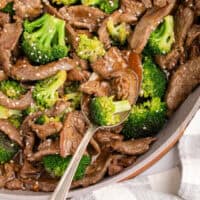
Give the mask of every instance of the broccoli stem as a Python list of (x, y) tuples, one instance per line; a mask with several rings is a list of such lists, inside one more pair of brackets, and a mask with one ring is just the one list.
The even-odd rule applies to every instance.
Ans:
[(115, 107), (115, 111), (114, 114), (115, 114), (127, 111), (131, 109), (131, 107), (130, 103), (126, 100), (121, 100), (123, 101), (114, 101), (113, 103)]

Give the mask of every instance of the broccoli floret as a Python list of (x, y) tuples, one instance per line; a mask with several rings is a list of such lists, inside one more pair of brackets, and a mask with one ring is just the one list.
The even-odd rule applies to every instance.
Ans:
[(110, 36), (114, 41), (115, 42), (119, 43), (120, 45), (124, 45), (129, 34), (129, 32), (128, 32), (126, 27), (126, 23), (122, 23), (116, 26), (115, 27), (112, 19), (110, 19), (107, 23), (107, 29)]
[(40, 116), (35, 120), (36, 125), (37, 124), (38, 124), (42, 125), (46, 123), (52, 122), (56, 122), (60, 121), (60, 118), (58, 117), (50, 117), (44, 114)]
[[(49, 173), (54, 177), (61, 177), (64, 173), (66, 169), (69, 164), (72, 157), (73, 156), (68, 156), (65, 158), (63, 158), (59, 155), (49, 155), (43, 157), (43, 162), (45, 170)], [(73, 180), (77, 180), (83, 178), (84, 175), (87, 167), (91, 162), (91, 157), (89, 156), (84, 155), (81, 160), (78, 167), (73, 179)]]
[(7, 3), (7, 5), (2, 9), (0, 9), (1, 12), (7, 13), (11, 15), (12, 17), (15, 13), (13, 7), (14, 2), (11, 2)]
[(120, 122), (120, 117), (119, 113), (127, 111), (131, 109), (131, 107), (130, 103), (126, 100), (117, 101), (113, 101), (113, 97), (110, 97), (105, 96), (101, 97), (96, 97), (91, 100), (90, 107), (90, 112), (91, 118), (93, 121), (95, 123), (102, 126), (111, 125), (112, 125), (116, 124)]
[(12, 126), (16, 126), (14, 127), (19, 128), (21, 126), (23, 119), (22, 120), (22, 115), (12, 115), (12, 116), (7, 119), (14, 125)]
[(53, 16), (48, 14), (45, 14), (37, 20), (30, 22), (27, 20), (25, 20), (24, 25), (24, 31), (22, 41), (22, 48), (25, 54), (33, 63), (40, 64), (45, 64), (47, 63), (58, 59), (67, 56), (67, 55), (69, 51), (69, 46), (66, 46), (65, 41), (65, 22)]
[(118, 9), (119, 5), (119, 0), (101, 0), (100, 2), (100, 6), (99, 6), (101, 10), (103, 10), (105, 13), (110, 14), (116, 10)]
[(49, 108), (53, 106), (55, 104), (59, 97), (58, 92), (57, 90), (62, 86), (64, 85), (66, 79), (66, 75), (67, 76), (65, 71), (59, 71), (58, 73), (54, 75), (35, 84), (35, 88), (33, 90), (33, 97), (37, 105), (41, 107), (42, 108)]
[(19, 98), (21, 95), (25, 94), (26, 90), (25, 88), (21, 86), (19, 82), (12, 80), (4, 80), (0, 82), (0, 91), (1, 91), (7, 96), (10, 98), (15, 99)]
[(174, 23), (173, 16), (169, 16), (165, 17), (163, 22), (157, 27), (155, 31), (152, 32), (148, 41), (147, 48), (152, 55), (157, 54), (165, 54), (169, 52), (170, 52), (172, 45), (175, 41), (174, 30)]
[(80, 34), (79, 37), (79, 43), (78, 47), (76, 51), (79, 57), (83, 59), (88, 60), (91, 62), (95, 61), (97, 58), (103, 56), (105, 54), (105, 50), (103, 44), (96, 38), (98, 37), (91, 38), (93, 39), (88, 38), (88, 36), (84, 34)]
[(126, 139), (143, 137), (155, 134), (162, 128), (166, 120), (166, 113), (167, 109), (166, 108), (166, 104), (163, 102), (157, 97), (134, 106), (133, 107), (129, 116), (127, 120), (124, 124), (123, 131), (122, 129), (122, 133), (126, 138)]
[(158, 97), (162, 98), (164, 96), (166, 88), (167, 81), (165, 73), (158, 67), (156, 66), (152, 60), (152, 58), (148, 56), (145, 56), (143, 59), (143, 77), (142, 88), (140, 96), (147, 98), (150, 97)]
[(72, 110), (79, 109), (80, 107), (82, 95), (82, 92), (79, 91), (79, 86), (81, 85), (77, 82), (74, 82), (66, 86), (65, 87), (64, 89), (65, 93), (64, 98), (66, 101), (70, 101), (71, 102), (71, 106), (70, 106)]
[(52, 2), (53, 3), (54, 3), (58, 5), (71, 5), (76, 3), (80, 0), (51, 0)]
[(84, 5), (88, 6), (92, 6), (99, 5), (101, 1), (102, 0), (81, 0), (81, 3)]
[(0, 119), (8, 119), (10, 117), (14, 115), (19, 116), (21, 115), (21, 111), (17, 110), (10, 109), (0, 105)]
[(13, 156), (17, 153), (18, 149), (18, 145), (9, 139), (4, 133), (0, 132), (0, 164), (3, 164), (7, 162), (13, 158)]

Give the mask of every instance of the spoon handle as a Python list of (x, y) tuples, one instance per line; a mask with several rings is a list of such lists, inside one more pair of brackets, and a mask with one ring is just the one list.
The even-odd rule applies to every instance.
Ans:
[(64, 200), (67, 198), (68, 194), (73, 178), (78, 166), (81, 159), (89, 142), (94, 134), (96, 132), (97, 128), (96, 126), (91, 124), (88, 129), (80, 143), (67, 168), (64, 174), (58, 184), (54, 192), (50, 198), (48, 199), (51, 200)]

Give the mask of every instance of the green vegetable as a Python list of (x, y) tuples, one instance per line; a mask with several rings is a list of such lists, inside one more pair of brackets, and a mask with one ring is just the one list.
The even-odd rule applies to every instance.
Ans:
[(0, 164), (3, 164), (7, 162), (12, 159), (15, 154), (17, 153), (18, 149), (18, 145), (11, 141), (4, 133), (0, 132)]
[(19, 115), (13, 115), (7, 119), (13, 124), (13, 127), (14, 125), (17, 129), (18, 128), (21, 126), (23, 119), (22, 120), (22, 115), (21, 114)]
[(119, 0), (81, 0), (81, 2), (83, 5), (90, 6), (96, 6), (98, 7), (103, 11), (108, 14), (110, 14), (116, 10), (118, 9), (119, 5)]
[(77, 49), (76, 50), (77, 53), (79, 57), (83, 59), (88, 60), (91, 62), (95, 61), (97, 58), (103, 56), (105, 54), (105, 50), (103, 44), (95, 37), (92, 39), (88, 38), (88, 36), (84, 34), (80, 34), (79, 37), (79, 44)]
[(167, 81), (165, 73), (159, 68), (153, 62), (151, 57), (145, 56), (143, 59), (143, 77), (142, 88), (140, 96), (147, 98), (150, 97), (158, 97), (162, 98), (164, 96), (166, 88)]
[(107, 23), (107, 29), (110, 36), (114, 41), (115, 42), (120, 43), (118, 44), (123, 45), (126, 41), (129, 34), (129, 32), (128, 32), (126, 27), (126, 23), (122, 23), (116, 26), (115, 27), (112, 19), (110, 19)]
[(4, 94), (10, 98), (15, 99), (19, 98), (21, 95), (25, 94), (26, 90), (25, 88), (21, 86), (19, 82), (12, 80), (4, 80), (0, 82), (0, 91), (4, 93)]
[(129, 116), (127, 120), (124, 124), (124, 126), (122, 132), (126, 139), (134, 138), (138, 138), (148, 136), (152, 134), (156, 134), (163, 126), (166, 120), (166, 104), (159, 99), (159, 98), (156, 97), (151, 100), (139, 104), (134, 106), (133, 107)]
[(37, 20), (30, 22), (27, 20), (25, 20), (24, 25), (24, 31), (22, 41), (22, 48), (26, 56), (33, 62), (37, 64), (45, 64), (47, 63), (58, 59), (67, 56), (67, 55), (69, 51), (69, 46), (66, 46), (65, 41), (65, 21), (59, 19), (53, 16), (48, 14), (45, 14)]
[(93, 121), (95, 123), (99, 125), (105, 126), (108, 125), (112, 125), (116, 124), (120, 122), (120, 117), (119, 113), (127, 111), (131, 109), (131, 107), (130, 103), (126, 100), (117, 101), (113, 101), (113, 97), (109, 97), (105, 96), (103, 97), (96, 97), (91, 100), (90, 107), (90, 112), (91, 118)]
[(152, 32), (148, 41), (147, 48), (150, 53), (150, 54), (154, 55), (155, 54), (165, 54), (171, 51), (172, 44), (175, 42), (174, 29), (174, 21), (173, 16), (168, 16), (166, 17), (165, 17), (163, 22), (158, 26), (156, 30)]
[(14, 12), (13, 7), (14, 2), (11, 2), (7, 3), (7, 4), (4, 8), (0, 10), (1, 12), (8, 13), (12, 16), (15, 14), (15, 10)]
[(53, 122), (53, 121), (56, 122), (60, 121), (59, 117), (50, 117), (44, 114), (40, 116), (36, 119), (35, 123), (38, 124), (42, 125), (46, 123)]
[(71, 5), (76, 3), (80, 0), (51, 0), (52, 2), (53, 3), (54, 3), (58, 5)]
[(30, 106), (24, 110), (22, 112), (23, 115), (26, 116), (34, 113), (35, 112), (39, 111), (40, 109), (37, 105), (33, 104), (30, 105), (32, 106)]
[[(64, 173), (66, 169), (69, 164), (72, 157), (73, 156), (68, 156), (65, 158), (63, 158), (59, 155), (49, 155), (43, 157), (43, 162), (45, 170), (50, 173), (53, 177), (61, 177)], [(78, 167), (74, 177), (73, 179), (76, 180), (83, 178), (84, 175), (87, 167), (91, 162), (91, 157), (89, 156), (84, 155), (81, 160)]]
[(64, 85), (66, 79), (66, 75), (67, 76), (65, 71), (59, 71), (59, 72), (51, 77), (48, 78), (38, 82), (38, 83), (35, 84), (35, 87), (33, 91), (33, 97), (37, 105), (42, 108), (49, 108), (53, 106), (55, 104), (59, 97), (58, 95), (58, 91), (57, 90)]
[(6, 119), (14, 115), (19, 116), (21, 115), (21, 111), (17, 110), (10, 109), (0, 105), (0, 119)]

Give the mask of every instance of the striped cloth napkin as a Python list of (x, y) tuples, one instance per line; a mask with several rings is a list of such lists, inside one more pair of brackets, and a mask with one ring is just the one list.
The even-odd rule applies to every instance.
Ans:
[(173, 169), (164, 172), (143, 177), (143, 176), (121, 183), (112, 184), (108, 186), (104, 187), (85, 195), (78, 197), (73, 198), (73, 200), (184, 200), (200, 200), (200, 110), (199, 110), (187, 128), (185, 132), (178, 145), (179, 155), (181, 163), (181, 168), (177, 167)]

